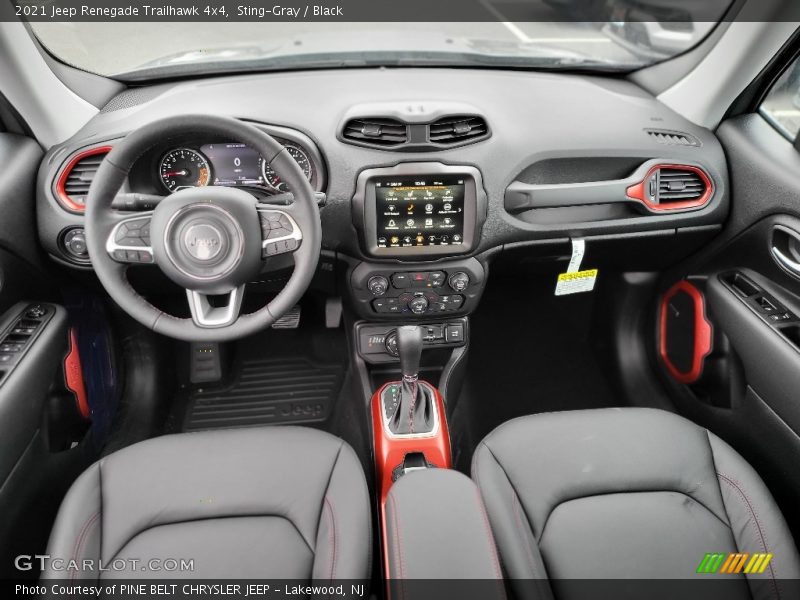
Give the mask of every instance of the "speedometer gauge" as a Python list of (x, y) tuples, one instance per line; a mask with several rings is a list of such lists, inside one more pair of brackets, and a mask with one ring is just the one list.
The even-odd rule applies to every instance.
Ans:
[[(298, 146), (293, 144), (284, 144), (287, 150), (301, 168), (306, 178), (311, 181), (313, 172), (311, 162), (305, 151)], [(265, 183), (274, 190), (280, 192), (284, 192), (289, 191), (288, 186), (275, 171), (266, 161), (262, 161), (262, 168)]]
[(208, 185), (211, 177), (211, 170), (208, 162), (204, 156), (195, 150), (184, 148), (180, 148), (168, 152), (161, 160), (159, 171), (162, 182), (169, 191), (174, 191), (186, 187), (202, 187)]

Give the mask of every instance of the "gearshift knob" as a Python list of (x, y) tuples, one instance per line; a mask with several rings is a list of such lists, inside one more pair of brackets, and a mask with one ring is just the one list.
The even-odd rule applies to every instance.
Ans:
[(407, 379), (416, 379), (418, 375), (423, 345), (423, 334), (422, 329), (418, 326), (412, 325), (398, 327), (397, 332), (397, 345), (403, 377)]

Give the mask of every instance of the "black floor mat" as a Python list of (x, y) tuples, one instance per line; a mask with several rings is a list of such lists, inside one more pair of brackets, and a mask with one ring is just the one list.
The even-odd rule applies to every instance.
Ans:
[(281, 356), (279, 357), (245, 359), (238, 366), (233, 384), (221, 389), (198, 389), (191, 392), (182, 430), (187, 431), (206, 429), (274, 424), (309, 423), (325, 421), (329, 416), (342, 384), (344, 371), (339, 364), (319, 364), (299, 356)]
[(595, 318), (592, 293), (563, 297), (554, 297), (555, 278), (525, 280), (499, 278), (491, 282), (478, 310), (471, 320), (470, 346), (466, 381), (451, 421), (456, 467), (468, 471), (473, 448), (497, 426), (516, 417), (544, 412), (620, 406), (620, 399), (613, 391), (598, 360), (597, 341), (591, 334)]

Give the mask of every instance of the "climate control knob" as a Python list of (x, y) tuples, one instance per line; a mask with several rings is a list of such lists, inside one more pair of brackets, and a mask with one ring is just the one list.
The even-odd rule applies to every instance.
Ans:
[(383, 296), (387, 292), (389, 285), (387, 278), (380, 276), (372, 276), (368, 281), (367, 286), (370, 292), (375, 296)]
[(418, 296), (411, 300), (408, 304), (408, 306), (412, 313), (417, 314), (421, 314), (425, 313), (429, 305), (428, 299), (423, 296)]
[(452, 289), (457, 292), (462, 292), (469, 286), (470, 282), (470, 278), (466, 273), (462, 272), (456, 272), (450, 276), (449, 280), (449, 284)]

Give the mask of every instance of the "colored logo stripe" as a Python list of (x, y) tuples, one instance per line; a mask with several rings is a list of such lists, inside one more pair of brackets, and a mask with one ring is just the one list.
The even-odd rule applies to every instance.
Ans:
[(711, 574), (715, 573), (726, 574), (759, 574), (764, 573), (774, 555), (771, 553), (756, 553), (752, 554), (748, 553), (707, 553), (704, 557), (697, 569), (697, 573)]

